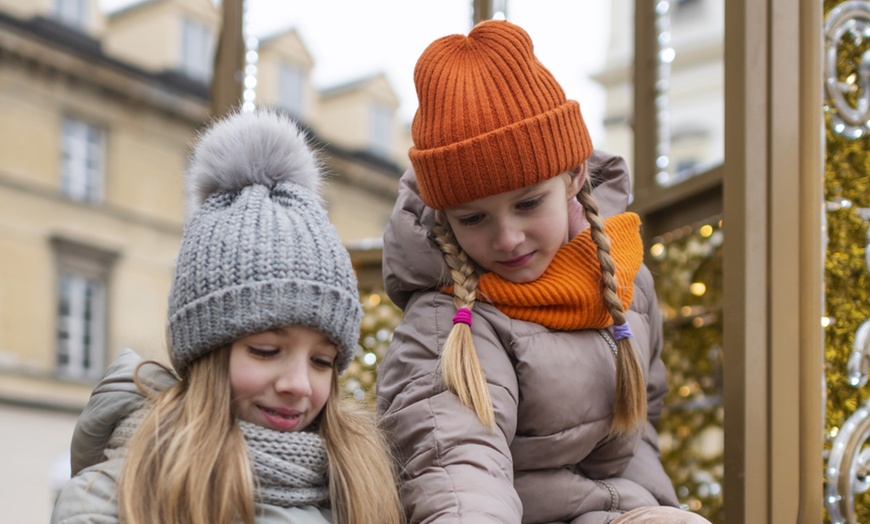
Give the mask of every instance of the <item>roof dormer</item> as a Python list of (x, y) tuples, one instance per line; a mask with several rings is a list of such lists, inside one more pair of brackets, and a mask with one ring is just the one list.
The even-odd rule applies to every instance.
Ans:
[(99, 39), (103, 34), (105, 27), (105, 18), (99, 0), (0, 0), (0, 10), (21, 19), (28, 19), (40, 17), (50, 19), (95, 39)]
[(208, 84), (211, 80), (215, 48), (220, 25), (220, 12), (212, 3), (199, 0), (144, 0), (109, 14), (107, 18), (107, 29), (103, 44), (106, 53), (155, 73), (169, 72), (176, 73), (201, 84)]

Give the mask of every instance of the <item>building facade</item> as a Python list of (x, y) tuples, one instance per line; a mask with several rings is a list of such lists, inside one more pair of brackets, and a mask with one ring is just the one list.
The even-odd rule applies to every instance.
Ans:
[[(123, 348), (134, 348), (144, 356), (166, 361), (164, 341), (166, 301), (185, 214), (183, 173), (191, 144), (209, 117), (209, 85), (220, 16), (211, 3), (194, 0), (146, 0), (112, 13), (101, 12), (98, 0), (0, 0), (0, 254), (0, 429), (0, 513), (12, 523), (47, 522), (58, 481), (68, 475), (68, 444), (77, 415), (107, 363)], [(307, 129), (332, 176), (325, 192), (331, 218), (346, 242), (375, 247), (389, 216), (407, 148), (406, 131), (398, 121), (396, 96), (382, 76), (374, 76), (330, 92), (314, 89), (309, 76), (314, 64), (298, 34), (290, 30), (260, 42), (258, 104), (291, 114)], [(380, 281), (360, 279), (365, 287), (376, 288)]]

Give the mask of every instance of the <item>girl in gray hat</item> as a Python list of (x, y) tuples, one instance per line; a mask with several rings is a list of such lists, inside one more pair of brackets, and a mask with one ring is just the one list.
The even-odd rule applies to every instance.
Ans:
[(320, 167), (299, 129), (287, 118), (263, 111), (232, 116), (211, 127), (198, 141), (188, 174), (194, 209), (185, 225), (169, 298), (168, 341), (173, 370), (153, 362), (145, 362), (128, 349), (108, 368), (78, 422), (72, 442), (72, 479), (60, 493), (51, 522), (200, 523), (308, 522), (399, 523), (402, 519), (388, 448), (369, 416), (341, 401), (337, 378), (348, 367), (356, 347), (362, 314), (351, 260), (327, 216), (318, 193), (321, 177)]

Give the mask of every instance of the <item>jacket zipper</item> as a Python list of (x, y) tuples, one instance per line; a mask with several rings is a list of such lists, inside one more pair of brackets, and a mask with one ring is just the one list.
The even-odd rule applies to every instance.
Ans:
[(605, 481), (601, 480), (594, 480), (594, 482), (605, 487), (609, 491), (610, 495), (610, 507), (606, 511), (613, 512), (621, 512), (619, 509), (619, 495), (615, 487), (609, 483)]
[[(617, 489), (611, 484), (602, 480), (594, 480), (594, 482), (606, 488), (610, 495), (610, 508), (606, 511), (613, 512), (623, 513), (619, 508), (620, 499)], [(611, 333), (606, 328), (597, 330), (599, 334), (605, 341), (610, 348), (615, 362), (618, 358), (618, 351), (616, 343)]]
[(604, 329), (597, 330), (599, 334), (607, 343), (610, 348), (615, 360), (618, 358), (617, 352), (617, 347), (616, 343), (611, 334), (608, 330)]

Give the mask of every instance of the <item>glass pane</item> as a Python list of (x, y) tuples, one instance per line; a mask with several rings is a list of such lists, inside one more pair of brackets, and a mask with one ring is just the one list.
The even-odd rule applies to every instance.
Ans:
[(390, 144), (392, 143), (392, 134), (391, 130), (392, 124), (392, 115), (390, 109), (380, 104), (373, 104), (370, 109), (370, 116), (371, 120), (370, 125), (370, 146), (376, 153), (383, 154), (388, 153)]
[(73, 273), (63, 273), (59, 278), (58, 305), (58, 322), (56, 336), (58, 369), (64, 375), (73, 378), (91, 378), (100, 372), (103, 361), (103, 331), (105, 330), (104, 285), (102, 281)]
[(68, 196), (77, 200), (95, 202), (102, 199), (103, 160), (104, 154), (104, 131), (97, 126), (78, 120), (67, 118), (62, 122), (62, 136), (61, 189)]
[(301, 116), (303, 108), (303, 75), (299, 68), (293, 64), (289, 63), (283, 63), (280, 72), (279, 83), (280, 101), (282, 106), (293, 115)]
[(657, 161), (657, 182), (667, 187), (721, 164), (724, 157), (724, 66), (723, 61), (724, 7), (723, 0), (659, 0), (657, 4), (657, 22), (659, 74), (657, 87), (659, 95), (656, 101), (659, 127), (659, 149)]

